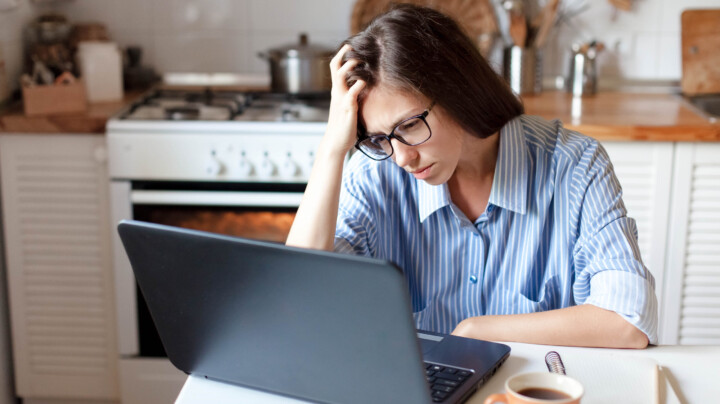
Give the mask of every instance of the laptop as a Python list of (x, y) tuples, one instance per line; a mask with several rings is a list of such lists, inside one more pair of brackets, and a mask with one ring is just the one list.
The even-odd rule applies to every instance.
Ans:
[(136, 221), (121, 221), (118, 230), (139, 285), (170, 361), (185, 373), (318, 403), (457, 403), (465, 400), (492, 375), (509, 356), (510, 348), (502, 344), (418, 331), (414, 327), (407, 282), (401, 270), (390, 262), (358, 256), (290, 247), (282, 245)]

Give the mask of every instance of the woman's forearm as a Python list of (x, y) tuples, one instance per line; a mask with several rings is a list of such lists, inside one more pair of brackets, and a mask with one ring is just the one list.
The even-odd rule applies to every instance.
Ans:
[(299, 208), (287, 239), (286, 244), (298, 247), (326, 250), (332, 250), (333, 248), (343, 165), (345, 158), (345, 153), (331, 150), (323, 143), (318, 149), (308, 183)]
[(641, 349), (647, 347), (648, 339), (644, 333), (616, 313), (588, 304), (560, 309), (536, 313), (509, 315), (492, 315), (468, 318), (457, 326), (453, 334), (477, 339), (550, 345)]

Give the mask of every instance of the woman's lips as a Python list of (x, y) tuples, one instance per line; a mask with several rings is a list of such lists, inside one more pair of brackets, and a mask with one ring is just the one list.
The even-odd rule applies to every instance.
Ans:
[(421, 180), (426, 178), (429, 176), (431, 167), (434, 165), (432, 164), (431, 164), (419, 170), (417, 170), (410, 173), (417, 179)]

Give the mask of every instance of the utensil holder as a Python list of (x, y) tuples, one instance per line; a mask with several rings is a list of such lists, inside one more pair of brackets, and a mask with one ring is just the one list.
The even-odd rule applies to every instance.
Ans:
[(503, 57), (503, 76), (515, 93), (519, 95), (534, 94), (539, 94), (542, 90), (542, 54), (540, 50), (535, 48), (527, 48), (516, 46), (504, 48)]
[(571, 55), (568, 75), (565, 86), (567, 92), (572, 93), (575, 97), (586, 96), (590, 96), (596, 94), (597, 90), (597, 72), (594, 52), (590, 54), (581, 52), (574, 49)]

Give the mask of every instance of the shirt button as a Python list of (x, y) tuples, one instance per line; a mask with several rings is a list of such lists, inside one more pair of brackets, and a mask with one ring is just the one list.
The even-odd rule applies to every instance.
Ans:
[(477, 276), (473, 275), (471, 275), (469, 279), (473, 284), (475, 284), (479, 281), (478, 280)]

